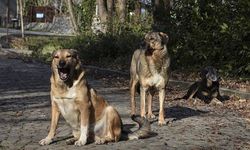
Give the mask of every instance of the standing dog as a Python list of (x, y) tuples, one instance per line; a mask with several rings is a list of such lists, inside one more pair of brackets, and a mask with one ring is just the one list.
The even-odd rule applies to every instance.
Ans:
[(141, 114), (140, 112), (141, 117), (146, 117), (145, 107), (145, 103), (146, 95), (147, 93), (148, 107), (148, 112), (147, 114), (148, 118), (155, 118), (152, 112), (152, 98), (155, 93), (155, 89), (159, 90), (159, 99), (160, 103), (159, 116), (158, 125), (162, 125), (166, 124), (164, 117), (164, 108), (165, 90), (169, 79), (170, 69), (170, 58), (167, 49), (168, 38), (167, 34), (160, 32), (150, 32), (145, 35), (145, 39), (146, 49), (139, 49), (135, 51), (132, 57), (131, 65), (130, 70), (130, 83), (131, 105), (131, 109), (132, 107), (131, 113), (132, 115), (136, 113), (135, 93), (136, 87), (139, 82), (140, 86), (140, 92), (141, 110)]
[[(94, 90), (88, 86), (85, 76), (85, 72), (81, 67), (81, 63), (78, 55), (76, 50), (68, 49), (64, 49), (53, 52), (53, 56), (52, 67), (51, 86), (51, 98), (52, 114), (50, 130), (48, 136), (40, 141), (40, 145), (47, 145), (51, 143), (54, 136), (56, 132), (56, 129), (60, 113), (64, 117), (67, 123), (72, 127), (73, 131), (74, 138), (67, 140), (67, 144), (74, 144), (78, 146), (86, 145), (87, 141), (94, 141), (98, 144), (114, 141), (116, 142), (120, 139), (122, 131), (122, 124), (121, 119), (118, 113), (115, 108), (109, 105), (102, 97), (98, 96)], [(130, 139), (141, 138), (146, 137), (150, 131), (150, 125), (148, 121), (144, 119), (133, 116), (132, 119), (138, 123), (142, 130), (129, 134), (128, 138)]]

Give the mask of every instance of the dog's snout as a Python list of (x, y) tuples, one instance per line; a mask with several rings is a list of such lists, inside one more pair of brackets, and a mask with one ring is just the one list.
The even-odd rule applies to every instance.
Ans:
[(59, 66), (62, 67), (64, 67), (66, 65), (66, 61), (62, 60), (59, 61)]

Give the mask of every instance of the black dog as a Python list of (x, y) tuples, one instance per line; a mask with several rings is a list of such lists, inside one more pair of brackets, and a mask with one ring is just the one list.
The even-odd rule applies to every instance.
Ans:
[(216, 69), (213, 67), (209, 66), (202, 69), (200, 74), (201, 80), (196, 82), (190, 86), (190, 87), (187, 93), (182, 99), (187, 99), (196, 98), (196, 97), (202, 100), (206, 103), (210, 103), (213, 98), (216, 98), (221, 101), (229, 100), (229, 96), (221, 96), (219, 90), (219, 85), (220, 78), (217, 73)]

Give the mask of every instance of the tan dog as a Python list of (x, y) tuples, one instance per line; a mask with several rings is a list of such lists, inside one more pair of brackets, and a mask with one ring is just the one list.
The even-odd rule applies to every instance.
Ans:
[[(64, 49), (53, 52), (53, 59), (51, 69), (52, 69), (51, 84), (51, 100), (52, 112), (51, 125), (50, 130), (48, 136), (40, 141), (40, 145), (47, 145), (51, 143), (56, 132), (56, 129), (60, 113), (64, 117), (67, 123), (71, 126), (73, 130), (73, 134), (74, 138), (67, 140), (67, 144), (74, 144), (78, 146), (84, 145), (89, 141), (94, 141), (98, 144), (100, 144), (112, 141), (118, 142), (120, 138), (122, 131), (122, 124), (121, 119), (118, 113), (114, 107), (108, 105), (108, 104), (102, 97), (98, 96), (94, 90), (88, 86), (85, 76), (85, 72), (81, 67), (81, 63), (78, 55), (76, 50), (68, 49)], [(135, 117), (131, 119), (133, 119), (138, 122), (141, 127), (145, 125), (148, 127), (143, 134), (136, 134), (140, 132), (135, 132), (134, 134), (130, 134), (128, 138), (132, 139), (137, 138), (142, 138), (147, 135), (150, 130), (150, 125), (147, 120), (139, 119)]]
[(145, 100), (147, 94), (148, 104), (148, 112), (147, 114), (148, 118), (155, 118), (152, 112), (152, 98), (155, 92), (154, 88), (155, 89), (159, 90), (159, 99), (160, 103), (159, 116), (158, 124), (161, 125), (166, 124), (164, 117), (164, 109), (165, 89), (168, 82), (170, 73), (169, 69), (170, 65), (170, 58), (167, 50), (167, 46), (168, 38), (167, 34), (160, 32), (151, 32), (145, 35), (146, 49), (139, 49), (135, 51), (132, 57), (130, 72), (130, 81), (131, 103), (131, 113), (132, 115), (136, 113), (135, 92), (137, 84), (140, 84), (140, 92), (141, 110), (141, 114), (140, 112), (141, 117), (146, 117), (145, 106)]

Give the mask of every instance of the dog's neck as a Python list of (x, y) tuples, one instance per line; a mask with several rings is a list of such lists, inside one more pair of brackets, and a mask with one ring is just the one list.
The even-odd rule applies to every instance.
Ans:
[(153, 57), (155, 59), (163, 59), (163, 58), (168, 56), (168, 53), (166, 45), (162, 48), (164, 49), (152, 49), (150, 48), (146, 49), (145, 55), (151, 57)]
[(146, 54), (146, 56), (149, 66), (149, 68), (152, 74), (156, 73), (160, 73), (162, 71), (162, 67), (165, 67), (165, 65), (164, 65), (167, 61), (168, 56), (168, 52), (166, 46), (164, 46), (164, 48), (160, 50), (151, 50), (151, 54), (149, 50), (147, 50), (145, 54)]

